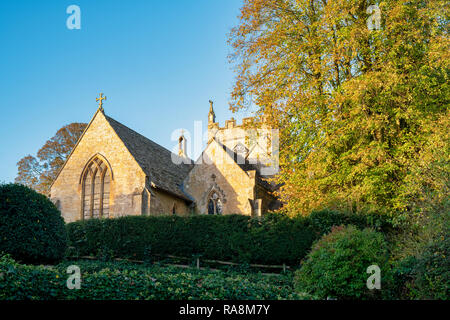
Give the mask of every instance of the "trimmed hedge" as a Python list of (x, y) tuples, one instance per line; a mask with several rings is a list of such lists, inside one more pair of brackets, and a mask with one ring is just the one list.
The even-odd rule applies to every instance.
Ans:
[(0, 186), (0, 252), (10, 253), (17, 260), (29, 263), (53, 263), (62, 259), (65, 253), (67, 244), (65, 224), (60, 212), (52, 202), (45, 196), (25, 186), (16, 184), (4, 184)]
[[(301, 298), (305, 299), (310, 297), (306, 295), (298, 296), (293, 289), (291, 275), (272, 277), (259, 274), (242, 274), (231, 272), (200, 270), (188, 270), (174, 267), (140, 266), (124, 263), (113, 263), (93, 261), (82, 261), (68, 262), (51, 267), (20, 265), (7, 256), (0, 256), (0, 300), (71, 300), (75, 299), (92, 300), (189, 300), (200, 300), (211, 299), (230, 300), (297, 299)], [(69, 276), (66, 272), (68, 265), (77, 265), (81, 272), (81, 288), (69, 290), (66, 283)]]
[(211, 216), (202, 215), (187, 217), (170, 216), (152, 217), (124, 217), (113, 219), (93, 219), (67, 224), (69, 245), (75, 249), (77, 255), (90, 255), (100, 257), (117, 257), (139, 259), (147, 259), (152, 254), (168, 254), (189, 257), (195, 255), (200, 255), (205, 258), (239, 262), (239, 263), (292, 264), (298, 264), (301, 258), (306, 254), (314, 239), (313, 232), (305, 219), (291, 219), (284, 217), (272, 217), (259, 220), (241, 215)]
[(303, 217), (290, 218), (279, 214), (272, 214), (259, 218), (252, 218), (241, 215), (229, 215), (219, 216), (201, 215), (185, 217), (173, 216), (146, 217), (142, 216), (131, 216), (112, 219), (93, 219), (71, 223), (67, 225), (69, 245), (74, 248), (72, 254), (83, 256), (88, 255), (102, 258), (116, 257), (146, 260), (153, 254), (167, 255), (168, 254), (189, 257), (200, 254), (203, 258), (248, 263), (279, 264), (298, 265), (303, 257), (307, 254), (313, 242), (331, 229), (333, 225), (357, 224), (362, 228), (371, 224), (363, 217), (346, 215), (331, 211), (322, 211), (314, 213), (307, 218)]

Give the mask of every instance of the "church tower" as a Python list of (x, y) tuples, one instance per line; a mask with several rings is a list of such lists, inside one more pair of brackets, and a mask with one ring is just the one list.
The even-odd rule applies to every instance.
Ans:
[(255, 163), (268, 161), (272, 152), (272, 133), (271, 129), (264, 120), (258, 120), (253, 117), (242, 118), (242, 124), (237, 124), (234, 118), (225, 121), (225, 126), (221, 127), (216, 120), (215, 114), (213, 108), (213, 103), (210, 99), (210, 107), (208, 115), (208, 144), (214, 138), (228, 149), (238, 154), (241, 158), (253, 161)]

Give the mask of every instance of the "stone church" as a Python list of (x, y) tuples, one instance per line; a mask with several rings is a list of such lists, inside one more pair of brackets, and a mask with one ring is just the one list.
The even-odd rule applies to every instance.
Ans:
[(252, 139), (247, 128), (254, 118), (245, 118), (242, 125), (236, 125), (235, 119), (227, 120), (224, 127), (220, 127), (216, 120), (211, 100), (208, 118), (208, 143), (197, 161), (190, 160), (186, 155), (186, 139), (182, 133), (179, 139), (179, 153), (175, 154), (106, 115), (102, 106), (102, 95), (100, 98), (99, 107), (60, 171), (51, 187), (51, 199), (61, 211), (66, 222), (92, 218), (134, 215), (240, 214), (258, 216), (269, 210), (277, 209), (281, 204), (273, 194), (277, 187), (267, 179), (275, 174), (261, 174), (263, 169), (268, 169), (267, 160), (270, 156), (272, 138), (270, 134), (254, 134)]

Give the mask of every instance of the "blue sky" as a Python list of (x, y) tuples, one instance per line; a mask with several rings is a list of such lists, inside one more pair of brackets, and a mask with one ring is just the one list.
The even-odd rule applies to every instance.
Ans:
[[(214, 101), (216, 115), (221, 125), (232, 116), (239, 119), (249, 114), (234, 115), (227, 109), (234, 77), (227, 55), (232, 51), (227, 42), (228, 33), (238, 22), (239, 9), (243, 0), (175, 0), (169, 1), (141, 0), (125, 1), (121, 0), (69, 1), (50, 0), (32, 1), (0, 1), (0, 182), (14, 181), (17, 171), (16, 164), (19, 159), (29, 154), (35, 155), (38, 149), (63, 126), (72, 122), (88, 122), (97, 109), (95, 99), (101, 91), (108, 97), (104, 105), (105, 113), (172, 151), (175, 142), (170, 140), (173, 129), (184, 128), (193, 132), (194, 120), (202, 120), (206, 124), (210, 98)], [(66, 26), (67, 15), (66, 8), (73, 3), (81, 8), (81, 30), (69, 30)]]

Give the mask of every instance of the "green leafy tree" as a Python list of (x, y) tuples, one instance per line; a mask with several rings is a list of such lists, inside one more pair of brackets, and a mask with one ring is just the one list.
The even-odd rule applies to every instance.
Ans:
[(59, 129), (55, 135), (42, 146), (37, 153), (37, 158), (30, 155), (24, 157), (17, 163), (18, 169), (18, 174), (14, 182), (28, 186), (43, 194), (48, 194), (50, 187), (63, 164), (81, 136), (87, 125), (84, 123), (72, 123)]
[[(366, 0), (245, 0), (241, 10), (240, 23), (231, 33), (230, 41), (234, 49), (231, 59), (236, 66), (237, 77), (232, 94), (231, 109), (237, 111), (255, 103), (260, 115), (264, 115), (273, 126), (280, 129), (280, 173), (276, 181), (284, 184), (279, 193), (286, 204), (284, 209), (292, 214), (301, 213), (308, 214), (311, 210), (328, 207), (353, 211), (370, 211), (386, 213), (410, 211), (411, 200), (426, 188), (440, 192), (440, 197), (449, 195), (436, 187), (448, 183), (448, 125), (441, 125), (449, 116), (449, 49), (448, 24), (449, 8), (444, 1), (400, 0), (377, 1), (380, 12), (380, 28), (374, 30), (368, 27), (368, 20), (374, 13), (367, 10), (375, 2)], [(430, 185), (422, 183), (420, 173), (428, 169), (421, 164), (422, 158), (431, 158), (434, 179)], [(431, 137), (447, 137), (439, 140)]]

